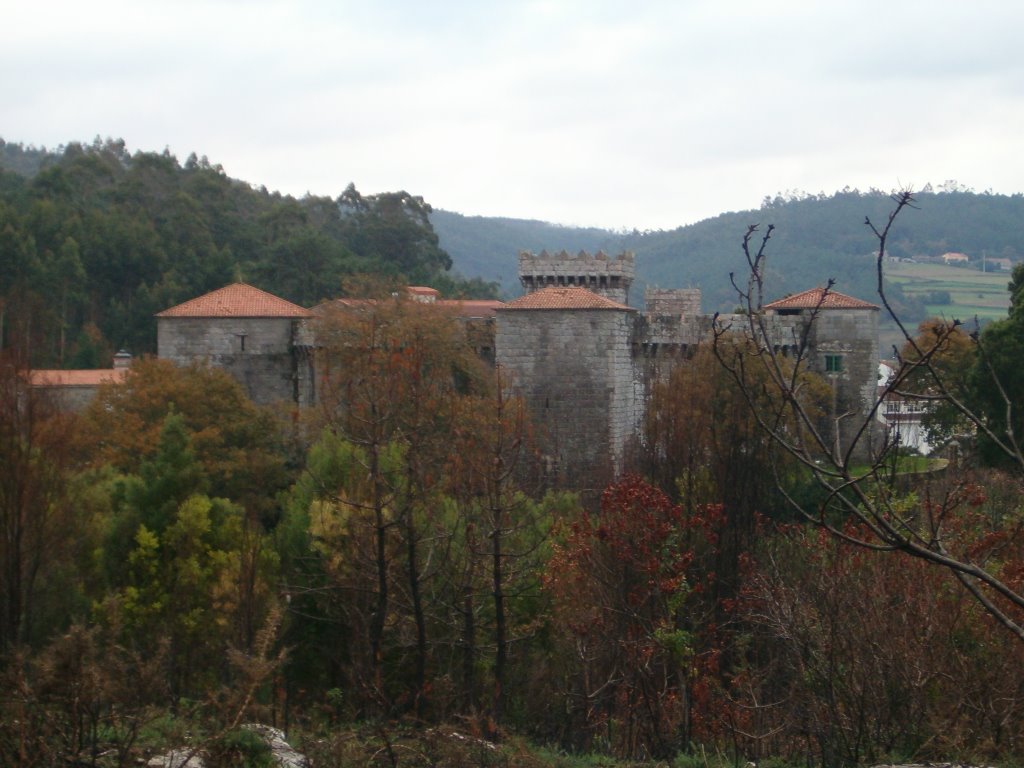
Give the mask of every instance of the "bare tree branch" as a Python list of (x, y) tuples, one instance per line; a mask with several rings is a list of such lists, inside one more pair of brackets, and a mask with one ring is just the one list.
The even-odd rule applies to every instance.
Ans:
[[(1024, 471), (1024, 457), (1012, 426), (1013, 403), (998, 376), (988, 351), (975, 334), (976, 350), (1005, 406), (1006, 428), (994, 428), (966, 402), (936, 363), (954, 333), (959, 333), (959, 321), (942, 325), (931, 338), (916, 337), (899, 317), (886, 291), (884, 269), (888, 240), (904, 208), (915, 208), (913, 192), (904, 188), (892, 196), (894, 205), (881, 227), (866, 217), (865, 223), (877, 242), (875, 265), (879, 303), (900, 332), (907, 354), (899, 357), (896, 372), (864, 410), (833, 413), (834, 437), (824, 432), (805, 389), (811, 333), (835, 284), (830, 280), (817, 303), (793, 329), (792, 357), (786, 358), (779, 352), (778, 329), (764, 310), (765, 259), (773, 229), (770, 225), (757, 242), (758, 225), (749, 225), (741, 243), (748, 270), (746, 279), (729, 276), (741, 305), (742, 320), (715, 315), (713, 342), (716, 357), (740, 387), (744, 400), (780, 455), (794, 459), (825, 493), (823, 502), (810, 509), (785, 488), (777, 460), (771, 467), (784, 499), (806, 520), (846, 543), (878, 552), (901, 552), (949, 570), (999, 623), (1024, 641), (1024, 626), (1016, 613), (1024, 610), (1024, 594), (971, 552), (966, 541), (957, 541), (953, 525), (965, 501), (960, 484), (938, 498), (910, 505), (895, 489), (898, 446), (890, 440), (871, 446), (872, 427), (887, 397), (902, 396), (949, 407), (988, 439), (1013, 463), (1018, 472)], [(843, 449), (838, 440), (840, 420), (860, 419), (850, 425), (848, 445)], [(928, 392), (912, 393), (910, 381), (927, 380)], [(867, 453), (868, 462), (858, 464), (854, 458)], [(742, 346), (729, 341), (739, 335), (746, 341)]]

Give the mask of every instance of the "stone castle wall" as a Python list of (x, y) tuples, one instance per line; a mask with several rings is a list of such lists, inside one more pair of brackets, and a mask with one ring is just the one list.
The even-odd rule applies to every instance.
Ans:
[[(856, 437), (855, 432), (865, 423), (877, 430), (880, 426), (868, 412), (876, 399), (878, 379), (878, 310), (832, 310), (819, 312), (813, 326), (806, 361), (809, 370), (822, 376), (833, 389), (833, 401), (830, 414), (839, 449), (845, 452)], [(877, 435), (867, 434), (862, 437), (862, 453)], [(829, 370), (828, 360), (839, 358), (839, 370)]]
[(676, 289), (664, 289), (653, 287), (646, 287), (644, 293), (644, 306), (646, 312), (655, 315), (673, 315), (691, 317), (701, 315), (701, 292), (700, 288)]
[(79, 413), (86, 409), (95, 398), (98, 393), (100, 385), (88, 385), (72, 386), (64, 385), (47, 387), (34, 385), (39, 392), (47, 399), (47, 403), (59, 410), (69, 412)]
[(630, 345), (633, 310), (506, 310), (499, 312), (495, 341), (499, 364), (510, 376), (512, 390), (524, 398), (542, 441), (549, 464), (548, 468), (559, 485), (581, 489), (603, 488), (609, 478), (622, 470), (628, 445), (637, 428), (639, 417)]
[[(596, 487), (627, 467), (631, 449), (635, 446), (653, 382), (665, 379), (674, 367), (686, 363), (699, 345), (714, 339), (716, 317), (700, 314), (700, 289), (648, 289), (646, 312), (584, 311), (576, 309), (499, 311), (495, 344), (498, 362), (512, 377), (534, 418), (548, 438), (547, 449), (560, 466), (562, 483), (573, 488)], [(775, 353), (792, 359), (801, 354), (807, 370), (820, 374), (833, 390), (831, 412), (826, 414), (827, 428), (835, 431), (841, 451), (849, 448), (854, 426), (866, 422), (874, 399), (877, 371), (878, 310), (847, 308), (761, 315), (757, 319)], [(529, 292), (550, 285), (588, 285), (579, 276), (603, 275), (609, 257), (520, 254), (521, 280)], [(749, 332), (750, 317), (737, 314), (718, 315), (718, 328), (737, 333)], [(866, 452), (870, 439), (862, 439), (857, 452)]]
[(312, 379), (303, 347), (297, 343), (301, 322), (290, 318), (227, 318), (161, 317), (158, 321), (158, 347), (160, 356), (183, 366), (195, 361), (203, 361), (226, 370), (242, 384), (254, 402), (264, 404), (285, 401), (308, 405), (311, 395)]
[(624, 305), (629, 304), (629, 291), (635, 276), (635, 258), (633, 253), (625, 252), (616, 256), (609, 256), (601, 252), (592, 255), (582, 252), (574, 255), (563, 251), (554, 255), (543, 251), (539, 254), (521, 252), (519, 256), (519, 275), (521, 284), (527, 293), (535, 291), (547, 286), (572, 286), (584, 288)]
[[(554, 483), (575, 489), (600, 488), (630, 465), (652, 386), (691, 357), (699, 345), (714, 339), (716, 318), (700, 313), (700, 289), (648, 289), (648, 309), (643, 314), (624, 306), (633, 276), (633, 255), (520, 254), (520, 277), (528, 291), (552, 285), (584, 287), (624, 305), (617, 308), (502, 308), (495, 319), (472, 325), (472, 342), (485, 358), (494, 359), (526, 402), (541, 437)], [(290, 318), (222, 318), (162, 317), (157, 319), (160, 356), (184, 365), (199, 359), (224, 368), (242, 383), (256, 403), (284, 401), (305, 405), (315, 401), (312, 327)], [(821, 375), (834, 391), (828, 419), (843, 451), (850, 443), (853, 425), (864, 423), (874, 398), (877, 375), (878, 309), (847, 308), (769, 313), (758, 317), (775, 352), (792, 358), (801, 352), (807, 369)], [(718, 315), (718, 327), (741, 333), (749, 328), (750, 317), (742, 315)]]

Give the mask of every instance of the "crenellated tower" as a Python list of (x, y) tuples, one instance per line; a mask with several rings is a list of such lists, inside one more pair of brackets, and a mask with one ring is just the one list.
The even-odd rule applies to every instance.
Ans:
[(601, 251), (591, 255), (583, 251), (573, 255), (565, 251), (550, 255), (546, 250), (538, 254), (523, 251), (519, 255), (519, 279), (527, 294), (551, 286), (584, 288), (620, 304), (629, 305), (629, 291), (635, 275), (635, 258), (633, 252), (624, 252), (616, 256), (610, 256)]

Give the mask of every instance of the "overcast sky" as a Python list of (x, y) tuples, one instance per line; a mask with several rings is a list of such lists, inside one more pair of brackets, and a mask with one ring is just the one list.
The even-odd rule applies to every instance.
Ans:
[(338, 195), (351, 180), (363, 194), (405, 189), (437, 207), (470, 215), (499, 215), (614, 228), (670, 228), (728, 211), (757, 207), (764, 196), (787, 190), (824, 191), (958, 181), (979, 191), (1024, 191), (1024, 4), (1018, 0), (807, 0), (523, 1), (218, 1), (63, 2), (0, 0), (0, 138), (49, 148), (98, 136), (123, 138), (131, 151), (170, 149), (182, 162), (193, 151), (221, 164), (230, 176), (290, 194)]

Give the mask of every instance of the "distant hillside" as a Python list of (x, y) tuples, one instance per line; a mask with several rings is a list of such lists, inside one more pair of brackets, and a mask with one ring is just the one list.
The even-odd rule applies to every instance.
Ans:
[(564, 227), (540, 221), (497, 217), (466, 216), (448, 211), (436, 210), (430, 216), (434, 231), (438, 234), (441, 245), (453, 259), (454, 269), (461, 275), (499, 283), (506, 296), (511, 297), (520, 294), (517, 272), (517, 256), (520, 251), (589, 251), (622, 252), (624, 239), (622, 235), (604, 229)]
[[(877, 243), (864, 223), (865, 216), (882, 225), (893, 203), (885, 192), (846, 190), (834, 194), (767, 199), (759, 210), (728, 213), (669, 231), (621, 234), (603, 230), (556, 227), (542, 222), (462, 216), (436, 211), (432, 219), (442, 247), (451, 255), (456, 269), (465, 275), (500, 281), (504, 290), (518, 294), (515, 275), (518, 250), (605, 250), (610, 253), (627, 249), (636, 252), (638, 282), (668, 287), (701, 286), (706, 311), (728, 308), (736, 304), (728, 273), (746, 273), (740, 242), (749, 224), (776, 225), (769, 249), (768, 291), (773, 298), (836, 278), (838, 290), (868, 299), (875, 295), (874, 253)], [(893, 230), (888, 253), (898, 257), (930, 257), (957, 250), (979, 260), (982, 255), (1024, 260), (1024, 197), (974, 193), (957, 190), (919, 193), (916, 209), (906, 210)], [(924, 319), (926, 304), (914, 295), (905, 296), (895, 283), (891, 289), (908, 320)], [(640, 301), (640, 291), (634, 291), (634, 304)]]

